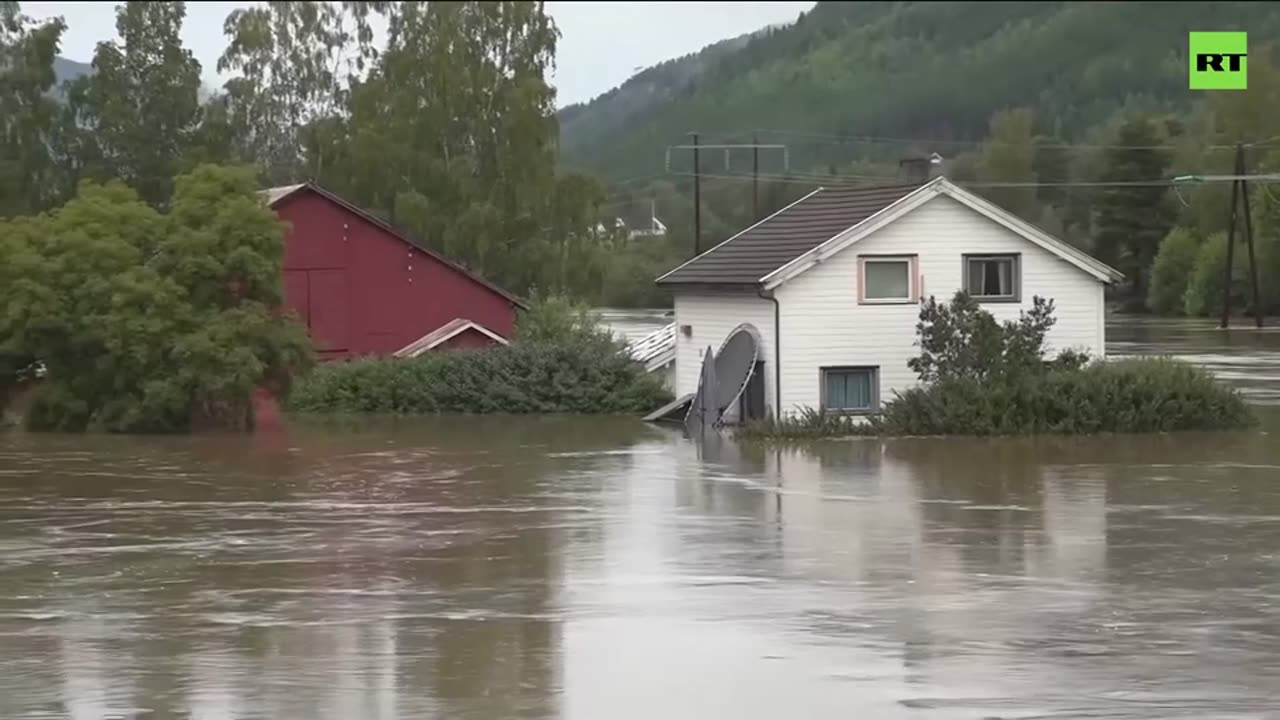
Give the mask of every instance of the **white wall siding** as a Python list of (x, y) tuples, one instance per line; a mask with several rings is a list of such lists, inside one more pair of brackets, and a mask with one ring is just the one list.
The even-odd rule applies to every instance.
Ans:
[[(906, 389), (917, 382), (906, 362), (917, 353), (915, 327), (920, 307), (913, 305), (858, 305), (858, 256), (864, 254), (917, 254), (924, 295), (947, 301), (962, 285), (964, 254), (1017, 253), (1021, 255), (1021, 302), (983, 304), (999, 320), (1016, 319), (1020, 311), (1030, 309), (1034, 295), (1054, 299), (1057, 322), (1047, 338), (1051, 351), (1072, 347), (1098, 355), (1104, 354), (1103, 285), (1093, 277), (1011, 231), (947, 197), (939, 196), (776, 289), (781, 306), (782, 408), (785, 413), (804, 406), (816, 408), (820, 405), (820, 368), (826, 366), (878, 366), (881, 402), (892, 399), (894, 389)], [(731, 317), (721, 323), (733, 325)]]
[[(675, 391), (676, 396), (696, 392), (703, 354), (709, 345), (714, 353), (718, 351), (732, 330), (745, 322), (754, 325), (761, 335), (760, 359), (765, 362), (765, 403), (771, 409), (774, 405), (774, 362), (772, 354), (774, 306), (771, 301), (749, 294), (714, 293), (692, 294), (678, 292), (675, 297), (675, 350), (676, 354)], [(681, 329), (685, 324), (691, 327), (691, 335), (686, 337)]]

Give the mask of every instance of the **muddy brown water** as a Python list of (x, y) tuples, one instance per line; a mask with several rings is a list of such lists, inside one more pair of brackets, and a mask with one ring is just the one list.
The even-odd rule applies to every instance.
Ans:
[(1274, 718), (1280, 703), (1280, 393), (1280, 332), (1217, 331), (1200, 324), (1125, 321), (1111, 329), (1113, 354), (1167, 353), (1204, 364), (1246, 392), (1265, 417), (1261, 432), (1134, 437), (829, 442), (806, 450), (767, 450), (722, 440), (701, 445), (631, 419), (463, 418), (294, 425), (279, 433), (255, 437), (126, 438), (0, 434), (0, 718), (378, 719), (423, 718), (724, 719), (836, 718)]

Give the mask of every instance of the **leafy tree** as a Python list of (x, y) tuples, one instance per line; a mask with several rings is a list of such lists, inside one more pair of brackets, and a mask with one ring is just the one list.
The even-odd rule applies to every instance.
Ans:
[(569, 344), (591, 344), (595, 342), (613, 343), (612, 335), (601, 327), (591, 314), (589, 305), (564, 294), (556, 293), (545, 293), (535, 290), (530, 299), (528, 309), (522, 312), (516, 325), (515, 340), (522, 343), (536, 343), (557, 342)]
[(0, 286), (6, 289), (0, 313), (0, 354), (38, 359), (48, 371), (28, 419), (34, 427), (65, 430), (172, 431), (208, 424), (242, 428), (251, 422), (250, 393), (258, 385), (286, 392), (290, 377), (309, 364), (309, 343), (300, 324), (279, 312), (283, 231), (273, 214), (257, 200), (252, 171), (205, 166), (178, 180), (172, 211), (165, 216), (140, 201), (136, 193), (116, 180), (103, 186), (85, 181), (73, 201), (48, 214), (0, 223), (6, 261), (0, 268)]
[(1248, 86), (1247, 90), (1224, 93), (1210, 93), (1209, 106), (1213, 116), (1217, 140), (1224, 143), (1251, 142), (1271, 137), (1280, 132), (1280, 70), (1271, 61), (1272, 47), (1262, 47), (1250, 53), (1248, 65)]
[(353, 85), (345, 117), (326, 124), (325, 136), (333, 141), (332, 163), (318, 175), (322, 181), (364, 205), (378, 209), (449, 256), (519, 292), (536, 284), (581, 288), (598, 277), (599, 249), (593, 244), (594, 206), (603, 196), (594, 182), (557, 171), (554, 91), (547, 81), (558, 33), (540, 2), (389, 4), (388, 43), (365, 79)]
[[(1034, 296), (1032, 309), (1021, 313), (1017, 320), (1000, 323), (962, 290), (957, 292), (950, 303), (940, 303), (932, 297), (922, 306), (916, 328), (919, 339), (920, 354), (907, 362), (924, 384), (959, 379), (982, 380), (999, 380), (1039, 373), (1048, 367), (1045, 361), (1045, 341), (1048, 331), (1055, 323), (1053, 301)], [(1079, 367), (1088, 357), (1067, 350), (1059, 355), (1056, 364), (1061, 367)]]
[(1103, 169), (1097, 181), (1118, 184), (1099, 188), (1095, 201), (1094, 244), (1095, 254), (1124, 273), (1132, 281), (1126, 300), (1131, 308), (1141, 308), (1147, 299), (1147, 277), (1160, 243), (1172, 226), (1173, 214), (1169, 201), (1167, 186), (1161, 183), (1167, 178), (1170, 159), (1166, 151), (1158, 148), (1162, 140), (1152, 122), (1145, 118), (1128, 121), (1120, 128), (1113, 147), (1105, 151)]
[(230, 43), (218, 61), (218, 71), (240, 73), (225, 84), (226, 123), (233, 130), (236, 158), (259, 165), (269, 184), (283, 184), (321, 175), (328, 166), (332, 138), (325, 138), (326, 123), (344, 114), (350, 85), (376, 57), (369, 17), (386, 9), (386, 2), (309, 2), (286, 1), (232, 11), (223, 27)]
[[(1187, 286), (1184, 302), (1185, 313), (1190, 316), (1213, 316), (1220, 312), (1222, 307), (1223, 275), (1227, 252), (1226, 233), (1216, 233), (1201, 243)], [(1243, 308), (1250, 304), (1248, 297), (1249, 290), (1247, 257), (1242, 247), (1236, 247), (1232, 271), (1234, 279), (1232, 301), (1234, 307)]]
[(43, 210), (55, 201), (61, 182), (57, 166), (51, 153), (57, 106), (48, 94), (55, 83), (54, 62), (65, 25), (60, 18), (40, 24), (22, 15), (17, 2), (0, 2), (0, 218)]
[(1153, 264), (1147, 305), (1151, 311), (1162, 314), (1182, 314), (1186, 308), (1185, 300), (1188, 284), (1196, 264), (1201, 245), (1200, 238), (1193, 232), (1184, 228), (1174, 228), (1161, 243)]
[(977, 178), (980, 183), (1027, 183), (1021, 187), (984, 187), (979, 191), (993, 202), (1005, 209), (1033, 222), (1039, 218), (1041, 211), (1037, 198), (1035, 165), (1037, 153), (1033, 134), (1034, 116), (1030, 109), (1017, 109), (998, 112), (991, 118), (989, 139), (984, 143), (977, 161)]
[(122, 178), (152, 207), (163, 207), (169, 200), (174, 176), (185, 167), (189, 146), (200, 119), (200, 65), (181, 43), (180, 33), (185, 15), (185, 3), (131, 1), (118, 6), (116, 24), (119, 41), (99, 43), (93, 59), (94, 72), (75, 80), (69, 92), (67, 131), (73, 134), (69, 150), (82, 177), (97, 179)]

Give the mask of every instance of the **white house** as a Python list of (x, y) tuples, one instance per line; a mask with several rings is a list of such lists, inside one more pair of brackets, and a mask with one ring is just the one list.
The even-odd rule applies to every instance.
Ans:
[[(999, 320), (1015, 319), (1037, 295), (1055, 300), (1057, 322), (1046, 338), (1051, 350), (1075, 348), (1099, 357), (1105, 353), (1104, 287), (1123, 278), (1119, 272), (941, 177), (926, 182), (874, 187), (835, 187), (818, 189), (657, 279), (674, 293), (675, 392), (678, 396), (696, 391), (702, 353), (708, 346), (718, 349), (732, 330), (745, 322), (759, 330), (760, 362), (752, 382), (762, 385), (765, 411), (791, 414), (804, 407), (853, 414), (873, 413), (897, 391), (918, 382), (906, 361), (918, 353), (916, 331), (920, 300), (933, 296), (945, 301), (963, 287)], [(740, 411), (730, 408), (726, 416), (733, 420)]]

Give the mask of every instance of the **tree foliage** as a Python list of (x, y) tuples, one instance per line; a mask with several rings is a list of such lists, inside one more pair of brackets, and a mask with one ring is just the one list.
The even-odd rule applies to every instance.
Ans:
[(1133, 307), (1141, 308), (1146, 299), (1147, 277), (1161, 241), (1169, 231), (1173, 218), (1168, 189), (1161, 181), (1166, 176), (1170, 161), (1167, 151), (1158, 148), (1162, 139), (1151, 121), (1144, 118), (1127, 122), (1121, 127), (1115, 139), (1116, 146), (1105, 150), (1103, 169), (1097, 181), (1114, 185), (1098, 188), (1095, 202), (1096, 212), (1094, 231), (1095, 254), (1124, 273), (1132, 285), (1127, 296)]
[(1195, 233), (1184, 228), (1175, 228), (1162, 240), (1152, 268), (1151, 280), (1147, 305), (1155, 313), (1176, 315), (1182, 314), (1186, 307), (1185, 299), (1189, 281), (1200, 251), (1201, 240)]
[(233, 10), (224, 23), (224, 31), (230, 42), (218, 62), (218, 71), (239, 73), (225, 84), (225, 94), (218, 102), (225, 106), (236, 158), (260, 164), (266, 182), (279, 185), (318, 175), (327, 166), (324, 152), (333, 139), (323, 137), (335, 117), (342, 115), (351, 85), (377, 56), (370, 20), (373, 14), (386, 10), (387, 3), (345, 2), (273, 2), (263, 6)]
[(39, 211), (55, 201), (61, 177), (51, 149), (55, 141), (57, 106), (49, 94), (56, 81), (53, 65), (66, 24), (59, 19), (38, 23), (22, 15), (16, 2), (0, 2), (0, 218)]
[(204, 166), (178, 179), (171, 210), (161, 215), (118, 180), (102, 185), (85, 181), (73, 201), (50, 213), (0, 223), (6, 261), (0, 269), (0, 287), (5, 288), (0, 318), (0, 354), (39, 359), (47, 373), (28, 419), (34, 427), (60, 430), (171, 431), (206, 425), (241, 428), (251, 423), (250, 394), (258, 385), (286, 392), (290, 377), (310, 363), (309, 341), (298, 322), (279, 313), (283, 229), (256, 196), (252, 171)]
[(76, 80), (69, 93), (67, 132), (71, 134), (72, 153), (82, 177), (100, 180), (123, 179), (152, 207), (162, 207), (171, 199), (173, 178), (185, 167), (187, 153), (200, 121), (200, 64), (181, 42), (180, 34), (185, 16), (185, 3), (131, 1), (117, 7), (116, 27), (119, 40), (99, 43), (93, 59), (94, 72)]
[(977, 181), (988, 183), (1024, 183), (1019, 187), (988, 187), (981, 191), (986, 197), (1003, 208), (1026, 218), (1036, 218), (1040, 211), (1035, 184), (1037, 178), (1033, 111), (1024, 108), (997, 112), (992, 118), (988, 139), (983, 145), (977, 160)]
[[(1053, 317), (1054, 301), (1034, 296), (1031, 310), (1020, 312), (1018, 319), (1001, 323), (964, 292), (957, 292), (950, 303), (940, 303), (932, 296), (922, 306), (916, 328), (920, 354), (908, 361), (908, 366), (926, 383), (958, 379), (997, 380), (1044, 372), (1047, 366), (1045, 359), (1047, 333), (1057, 320)], [(1060, 354), (1056, 365), (1077, 366), (1087, 359), (1085, 355), (1067, 350)]]

